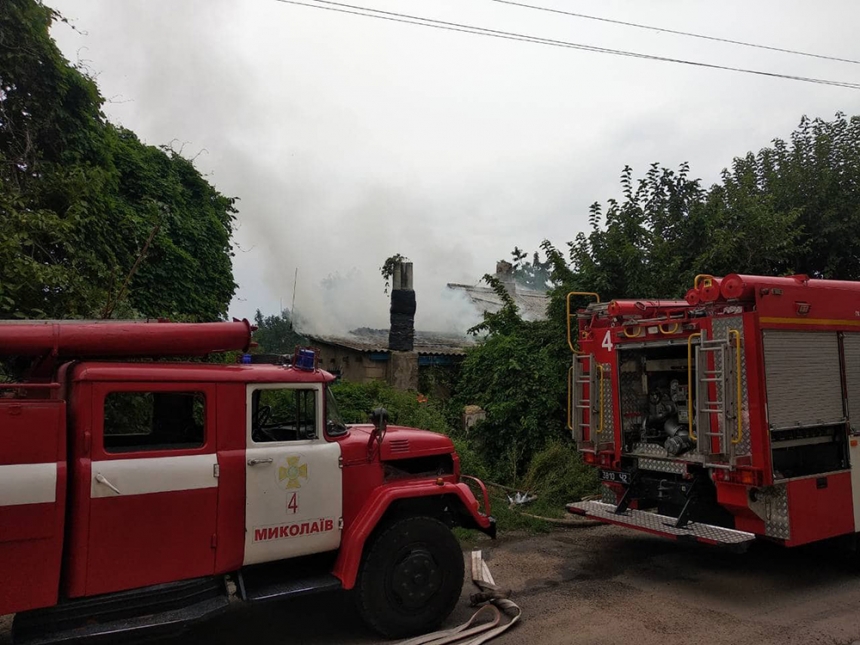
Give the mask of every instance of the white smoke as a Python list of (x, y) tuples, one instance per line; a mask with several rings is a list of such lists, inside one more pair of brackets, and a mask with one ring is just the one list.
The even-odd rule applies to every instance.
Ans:
[[(447, 288), (447, 282), (472, 283), (491, 267), (477, 268), (468, 250), (442, 231), (441, 235), (432, 233), (423, 222), (431, 219), (429, 214), (418, 212), (413, 201), (378, 189), (369, 195), (354, 194), (321, 202), (314, 207), (282, 199), (296, 215), (287, 222), (272, 221), (271, 217), (259, 218), (244, 231), (261, 251), (266, 286), (281, 297), (284, 304), (294, 308), (296, 322), (304, 333), (340, 335), (358, 327), (385, 328), (389, 326), (389, 299), (380, 269), (387, 257), (400, 253), (413, 262), (417, 306), (415, 326), (417, 330), (462, 334), (481, 320), (480, 312), (463, 293)], [(253, 201), (273, 199), (263, 187), (262, 192), (253, 196)]]
[[(421, 28), (266, 1), (187, 0), (159, 3), (143, 0), (47, 0), (80, 28), (77, 33), (60, 23), (53, 29), (64, 54), (75, 62), (81, 56), (97, 74), (109, 118), (132, 129), (153, 146), (173, 141), (190, 157), (205, 149), (195, 163), (222, 194), (240, 197), (235, 275), (240, 288), (230, 314), (250, 317), (258, 307), (267, 315), (292, 304), (294, 273), (299, 268), (295, 308), (315, 333), (341, 333), (357, 326), (387, 328), (389, 303), (378, 267), (398, 252), (414, 261), (418, 330), (461, 331), (477, 321), (477, 314), (461, 297), (446, 290), (446, 282), (474, 284), (516, 245), (532, 252), (545, 237), (561, 246), (587, 227), (588, 204), (619, 194), (618, 173), (628, 163), (639, 177), (655, 159), (670, 167), (686, 160), (707, 185), (732, 158), (791, 131), (801, 114), (831, 116), (837, 109), (858, 111), (845, 90), (546, 47)], [(774, 41), (795, 38), (798, 24), (820, 26), (804, 30), (809, 50), (850, 51), (860, 4), (841, 2), (839, 22), (809, 3), (729, 1), (730, 8), (702, 3), (608, 3), (605, 11), (624, 19), (733, 33), (753, 41), (764, 27)], [(492, 3), (441, 0), (428, 4), (378, 0), (374, 7), (395, 11), (412, 4), (436, 18), (563, 39), (579, 38), (576, 22)], [(685, 58), (689, 44), (657, 34), (592, 24), (587, 38), (595, 44)], [(748, 53), (702, 44), (696, 54), (748, 66)], [(822, 62), (797, 61), (797, 74), (829, 76)], [(759, 53), (754, 65), (767, 68), (774, 53)]]

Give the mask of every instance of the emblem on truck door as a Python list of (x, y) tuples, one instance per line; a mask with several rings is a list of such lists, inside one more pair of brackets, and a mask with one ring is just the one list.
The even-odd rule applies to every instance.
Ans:
[(308, 467), (306, 463), (301, 463), (302, 456), (291, 455), (286, 457), (280, 461), (277, 471), (277, 479), (280, 486), (288, 490), (301, 488), (301, 480), (308, 480)]

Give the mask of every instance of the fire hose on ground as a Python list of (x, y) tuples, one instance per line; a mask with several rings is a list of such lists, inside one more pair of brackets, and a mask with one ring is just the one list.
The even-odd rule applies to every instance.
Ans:
[[(519, 507), (537, 499), (537, 496), (527, 492), (523, 493), (519, 489), (492, 482), (485, 482), (487, 486), (500, 489), (504, 491), (514, 493), (513, 497), (508, 494), (506, 500), (490, 493), (490, 497), (495, 500), (509, 501), (508, 508), (520, 515), (548, 523), (571, 528), (582, 528), (603, 525), (602, 522), (594, 520), (585, 520), (577, 518), (556, 518), (533, 514), (523, 511)], [(590, 496), (582, 498), (584, 500), (595, 499), (599, 499), (599, 496)]]
[(403, 641), (398, 645), (480, 645), (500, 635), (515, 625), (521, 616), (521, 610), (510, 598), (511, 591), (497, 586), (487, 565), (484, 561), (480, 549), (471, 552), (471, 570), (472, 582), (480, 590), (470, 597), (471, 605), (476, 606), (485, 603), (467, 621), (456, 627), (431, 633)]

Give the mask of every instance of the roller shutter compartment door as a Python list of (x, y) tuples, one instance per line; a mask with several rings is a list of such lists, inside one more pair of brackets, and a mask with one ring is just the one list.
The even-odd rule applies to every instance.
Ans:
[(846, 376), (846, 385), (849, 417), (851, 421), (852, 431), (860, 431), (860, 332), (845, 332), (843, 342)]
[(838, 337), (836, 332), (819, 332), (764, 330), (763, 337), (767, 398), (768, 421), (771, 427), (776, 429), (838, 423), (844, 419)]

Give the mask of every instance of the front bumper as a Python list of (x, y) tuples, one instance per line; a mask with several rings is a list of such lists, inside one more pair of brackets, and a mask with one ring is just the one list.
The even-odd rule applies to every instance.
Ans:
[(467, 480), (474, 483), (481, 490), (483, 506), (480, 503), (469, 486), (462, 483), (458, 485), (469, 491), (469, 496), (472, 497), (473, 505), (469, 508), (474, 525), (466, 528), (474, 528), (484, 533), (495, 540), (497, 533), (496, 522), (495, 518), (491, 515), (491, 506), (488, 491), (484, 483), (478, 478), (466, 475), (460, 475), (460, 480)]

